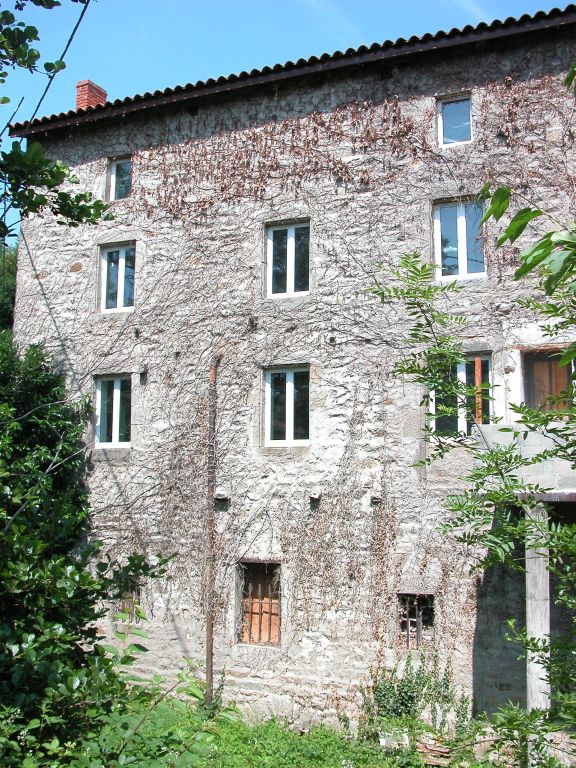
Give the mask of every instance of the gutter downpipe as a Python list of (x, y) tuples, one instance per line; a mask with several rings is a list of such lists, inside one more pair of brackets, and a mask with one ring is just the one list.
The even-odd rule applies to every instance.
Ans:
[(217, 372), (219, 364), (222, 358), (222, 354), (217, 353), (212, 358), (209, 371), (208, 406), (208, 436), (207, 459), (207, 496), (206, 519), (206, 566), (205, 577), (206, 593), (205, 598), (206, 602), (205, 623), (206, 627), (205, 670), (206, 689), (205, 694), (205, 705), (212, 705), (214, 693), (214, 586), (215, 564), (215, 509), (214, 498), (215, 494), (216, 420), (217, 394)]

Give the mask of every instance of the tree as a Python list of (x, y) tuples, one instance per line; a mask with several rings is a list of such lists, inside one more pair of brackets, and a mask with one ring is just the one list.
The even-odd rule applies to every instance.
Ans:
[[(33, 213), (50, 212), (62, 223), (72, 227), (85, 223), (94, 223), (103, 218), (108, 218), (106, 203), (93, 199), (89, 192), (70, 193), (64, 186), (77, 182), (63, 163), (49, 159), (38, 142), (31, 142), (23, 149), (21, 141), (13, 141), (9, 149), (0, 151), (0, 176), (2, 217), (0, 221), (0, 240), (14, 233), (15, 224), (9, 225), (6, 220), (7, 213), (19, 209), (21, 217)], [(6, 82), (10, 69), (21, 68), (41, 74), (40, 53), (33, 45), (39, 39), (38, 30), (22, 21), (11, 10), (2, 10), (0, 14), (0, 85)], [(46, 9), (52, 9), (61, 4), (56, 0), (14, 0), (14, 10), (21, 13), (29, 2)], [(43, 63), (43, 72), (48, 78), (47, 88), (57, 73), (66, 66), (63, 60)], [(86, 7), (90, 0), (70, 0)], [(8, 103), (7, 97), (1, 97), (0, 103)]]
[[(521, 469), (554, 457), (565, 459), (576, 469), (576, 406), (567, 391), (553, 399), (554, 410), (531, 408), (522, 403), (513, 407), (520, 421), (512, 427), (502, 427), (501, 432), (514, 432), (514, 442), (490, 443), (484, 437), (480, 426), (478, 439), (470, 439), (464, 432), (447, 436), (433, 426), (440, 418), (464, 412), (471, 422), (478, 399), (490, 398), (489, 385), (479, 391), (452, 374), (465, 359), (459, 336), (464, 320), (446, 310), (452, 293), (459, 291), (457, 284), (434, 284), (434, 266), (422, 262), (418, 253), (405, 255), (396, 274), (400, 286), (385, 286), (377, 281), (374, 291), (384, 303), (401, 301), (413, 322), (406, 340), (409, 351), (396, 366), (396, 372), (426, 387), (423, 401), (427, 414), (426, 436), (432, 448), (426, 461), (431, 462), (458, 447), (470, 452), (474, 468), (463, 478), (468, 482), (465, 490), (447, 497), (445, 505), (449, 520), (441, 527), (480, 556), (479, 565), (485, 569), (496, 562), (517, 570), (523, 567), (518, 555), (518, 542), (526, 542), (534, 549), (548, 549), (550, 556), (549, 571), (556, 579), (556, 601), (566, 608), (572, 622), (572, 636), (558, 640), (535, 638), (511, 624), (511, 635), (540, 663), (555, 693), (551, 708), (528, 711), (511, 705), (501, 710), (494, 718), (498, 744), (513, 748), (515, 764), (524, 764), (529, 752), (530, 765), (556, 765), (548, 753), (549, 734), (562, 729), (573, 734), (576, 721), (576, 582), (573, 569), (576, 559), (576, 527), (560, 522), (548, 523), (539, 513), (541, 488), (522, 479)], [(532, 297), (528, 302), (545, 319), (544, 331), (550, 335), (576, 327), (576, 306), (574, 299), (576, 269), (572, 241), (576, 227), (572, 224), (548, 233), (524, 253), (515, 277), (521, 279), (538, 264), (540, 268), (540, 286), (553, 298), (542, 301)], [(552, 438), (550, 447), (527, 459), (517, 447), (530, 431)], [(515, 214), (500, 242), (505, 242), (540, 212), (526, 208)], [(496, 215), (508, 207), (511, 189), (495, 190), (484, 219)], [(576, 355), (574, 344), (560, 358), (567, 365)], [(438, 406), (431, 408), (432, 391)], [(540, 259), (543, 248), (548, 254)]]
[[(396, 371), (425, 386), (423, 401), (427, 414), (426, 436), (431, 447), (427, 462), (431, 462), (458, 447), (469, 451), (474, 467), (465, 477), (467, 489), (447, 497), (445, 506), (449, 519), (441, 528), (480, 555), (479, 566), (485, 569), (496, 562), (517, 570), (524, 567), (518, 555), (518, 543), (549, 552), (549, 572), (556, 582), (556, 602), (564, 606), (571, 621), (571, 635), (557, 640), (530, 636), (511, 622), (510, 637), (521, 644), (526, 655), (539, 662), (554, 693), (551, 708), (526, 710), (509, 704), (494, 716), (497, 744), (513, 752), (502, 752), (518, 764), (545, 765), (558, 764), (549, 754), (549, 735), (559, 729), (573, 734), (576, 723), (576, 583), (573, 569), (576, 562), (576, 527), (565, 522), (549, 521), (539, 513), (541, 488), (522, 479), (521, 469), (554, 458), (564, 459), (576, 470), (576, 403), (568, 391), (551, 398), (544, 408), (532, 408), (523, 403), (512, 406), (518, 422), (499, 431), (513, 433), (513, 442), (489, 443), (479, 424), (477, 440), (462, 433), (447, 435), (435, 427), (444, 416), (463, 414), (472, 422), (478, 403), (491, 397), (488, 383), (479, 391), (452, 374), (465, 359), (459, 338), (464, 319), (447, 311), (451, 295), (459, 290), (456, 283), (435, 285), (433, 266), (423, 263), (418, 254), (405, 255), (396, 274), (400, 287), (376, 285), (374, 291), (384, 303), (401, 301), (413, 322), (407, 338), (410, 350), (396, 366)], [(524, 193), (507, 186), (494, 187), (488, 182), (479, 193), (479, 199), (490, 201), (482, 221), (501, 220), (517, 200), (521, 201), (498, 240), (498, 247), (515, 242), (535, 220), (548, 220), (553, 228), (543, 233), (520, 255), (520, 264), (514, 276), (517, 281), (536, 277), (530, 297), (522, 301), (539, 316), (544, 334), (551, 338), (576, 328), (576, 221), (561, 222), (539, 205), (530, 204)], [(520, 450), (521, 443), (534, 431), (549, 439), (544, 450), (528, 458)], [(576, 341), (559, 353), (560, 365), (571, 366), (576, 357)], [(576, 64), (566, 78), (566, 86), (572, 90), (576, 81)], [(431, 393), (435, 393), (436, 407), (431, 407)]]
[(16, 245), (6, 245), (2, 243), (0, 246), (0, 330), (5, 329), (11, 329), (13, 324), (14, 305), (16, 284), (16, 271), (17, 249)]
[[(21, 358), (12, 345), (9, 332), (0, 333), (0, 551), (10, 554), (0, 563), (0, 751), (2, 765), (19, 765), (29, 746), (55, 740), (72, 742), (96, 727), (103, 717), (126, 702), (127, 685), (98, 637), (96, 620), (106, 612), (107, 605), (123, 597), (135, 579), (160, 574), (161, 567), (153, 570), (140, 555), (131, 555), (123, 565), (109, 558), (98, 561), (99, 543), (83, 543), (89, 511), (86, 503), (84, 446), (81, 440), (89, 410), (86, 403), (76, 404), (68, 402), (62, 377), (51, 370), (40, 348), (31, 346)], [(131, 651), (125, 653), (123, 661), (130, 661)]]

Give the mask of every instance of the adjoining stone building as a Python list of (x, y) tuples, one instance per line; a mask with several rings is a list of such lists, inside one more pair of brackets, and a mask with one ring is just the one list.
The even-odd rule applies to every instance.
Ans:
[[(12, 127), (12, 134), (43, 142), (50, 155), (72, 166), (82, 187), (110, 200), (114, 220), (70, 230), (38, 215), (24, 222), (19, 255), (15, 333), (20, 344), (43, 342), (60, 362), (74, 394), (92, 397), (96, 409), (90, 438), (90, 487), (95, 533), (114, 552), (175, 553), (168, 580), (139, 586), (153, 636), (151, 663), (171, 671), (186, 657), (204, 659), (205, 518), (214, 500), (216, 559), (215, 668), (225, 670), (227, 691), (249, 709), (310, 718), (331, 711), (361, 683), (374, 660), (392, 664), (417, 646), (436, 650), (473, 695), (476, 709), (491, 708), (509, 699), (525, 702), (525, 671), (505, 637), (507, 617), (524, 618), (523, 581), (503, 573), (471, 574), (469, 554), (438, 532), (445, 494), (458, 486), (464, 458), (456, 454), (427, 468), (414, 466), (427, 452), (420, 389), (392, 374), (409, 320), (368, 293), (375, 273), (387, 282), (402, 253), (418, 251), (437, 264), (437, 280), (458, 279), (463, 287), (452, 308), (468, 320), (462, 336), (471, 361), (459, 374), (493, 384), (494, 400), (476, 418), (513, 420), (511, 402), (540, 402), (562, 376), (531, 311), (515, 303), (529, 288), (511, 278), (522, 243), (496, 250), (497, 227), (480, 225), (481, 209), (474, 197), (485, 180), (510, 183), (562, 220), (574, 213), (574, 101), (562, 82), (574, 58), (575, 6), (559, 11), (352, 50), (111, 102), (88, 80), (79, 84), (79, 109)], [(214, 492), (207, 501), (210, 394), (217, 403)], [(562, 471), (556, 481), (556, 500), (571, 501), (576, 481)]]

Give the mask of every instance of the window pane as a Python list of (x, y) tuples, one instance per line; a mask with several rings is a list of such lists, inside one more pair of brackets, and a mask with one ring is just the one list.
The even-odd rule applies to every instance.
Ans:
[(434, 422), (434, 431), (440, 435), (452, 435), (458, 433), (458, 401), (454, 389), (457, 384), (457, 371), (455, 367), (452, 370), (448, 371), (444, 382), (445, 388), (435, 391), (435, 413), (438, 414), (444, 409), (448, 409), (451, 411), (437, 417)]
[(294, 440), (303, 440), (309, 438), (309, 371), (299, 371), (294, 373)]
[(468, 273), (477, 273), (485, 271), (484, 258), (482, 250), (481, 229), (480, 223), (484, 213), (483, 206), (477, 203), (467, 203), (465, 206), (466, 230), (467, 262), (467, 269)]
[(117, 307), (118, 276), (119, 260), (119, 251), (110, 251), (106, 253), (106, 285), (105, 308), (108, 309)]
[(100, 394), (99, 428), (97, 438), (98, 442), (112, 442), (113, 405), (114, 387), (114, 380), (103, 380), (99, 382)]
[(272, 293), (287, 293), (287, 243), (288, 233), (286, 228), (281, 230), (274, 230), (272, 234)]
[(125, 198), (130, 194), (131, 188), (131, 160), (126, 160), (124, 161), (115, 162), (115, 190), (114, 199), (121, 199)]
[(461, 100), (442, 103), (443, 143), (446, 144), (471, 140), (470, 99), (463, 99)]
[(457, 229), (457, 205), (441, 206), (439, 209), (441, 237), (441, 253), (442, 275), (458, 275), (458, 252)]
[(129, 442), (131, 437), (131, 383), (129, 379), (120, 379), (120, 402), (119, 425), (119, 433), (118, 442)]
[(134, 285), (135, 263), (135, 248), (127, 248), (125, 251), (125, 264), (124, 287), (124, 307), (129, 307), (134, 305)]
[(308, 225), (304, 227), (296, 227), (295, 232), (295, 254), (294, 277), (294, 292), (309, 291), (309, 242), (310, 230)]
[[(435, 419), (435, 432), (441, 435), (454, 435), (458, 433), (458, 417), (456, 413), (452, 414), (445, 414)], [(441, 398), (437, 398), (436, 401), (437, 408), (440, 406), (447, 406), (447, 401), (443, 401)]]
[(272, 440), (286, 440), (286, 373), (270, 373), (271, 418), (270, 435)]
[[(488, 388), (484, 390), (484, 396), (482, 400), (482, 423), (487, 425), (490, 421), (490, 391)], [(482, 359), (482, 383), (489, 385), (490, 379), (490, 361), (487, 359)]]

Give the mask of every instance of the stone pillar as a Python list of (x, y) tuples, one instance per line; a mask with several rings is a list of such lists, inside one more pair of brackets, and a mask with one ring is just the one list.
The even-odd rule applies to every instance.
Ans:
[[(526, 546), (526, 627), (528, 637), (550, 639), (550, 588), (548, 566), (548, 549), (542, 548), (533, 548), (527, 539)], [(547, 709), (550, 705), (550, 685), (546, 679), (544, 667), (533, 655), (528, 654), (527, 663), (527, 709)], [(548, 515), (545, 507), (538, 507), (526, 513), (534, 520), (547, 524)]]

